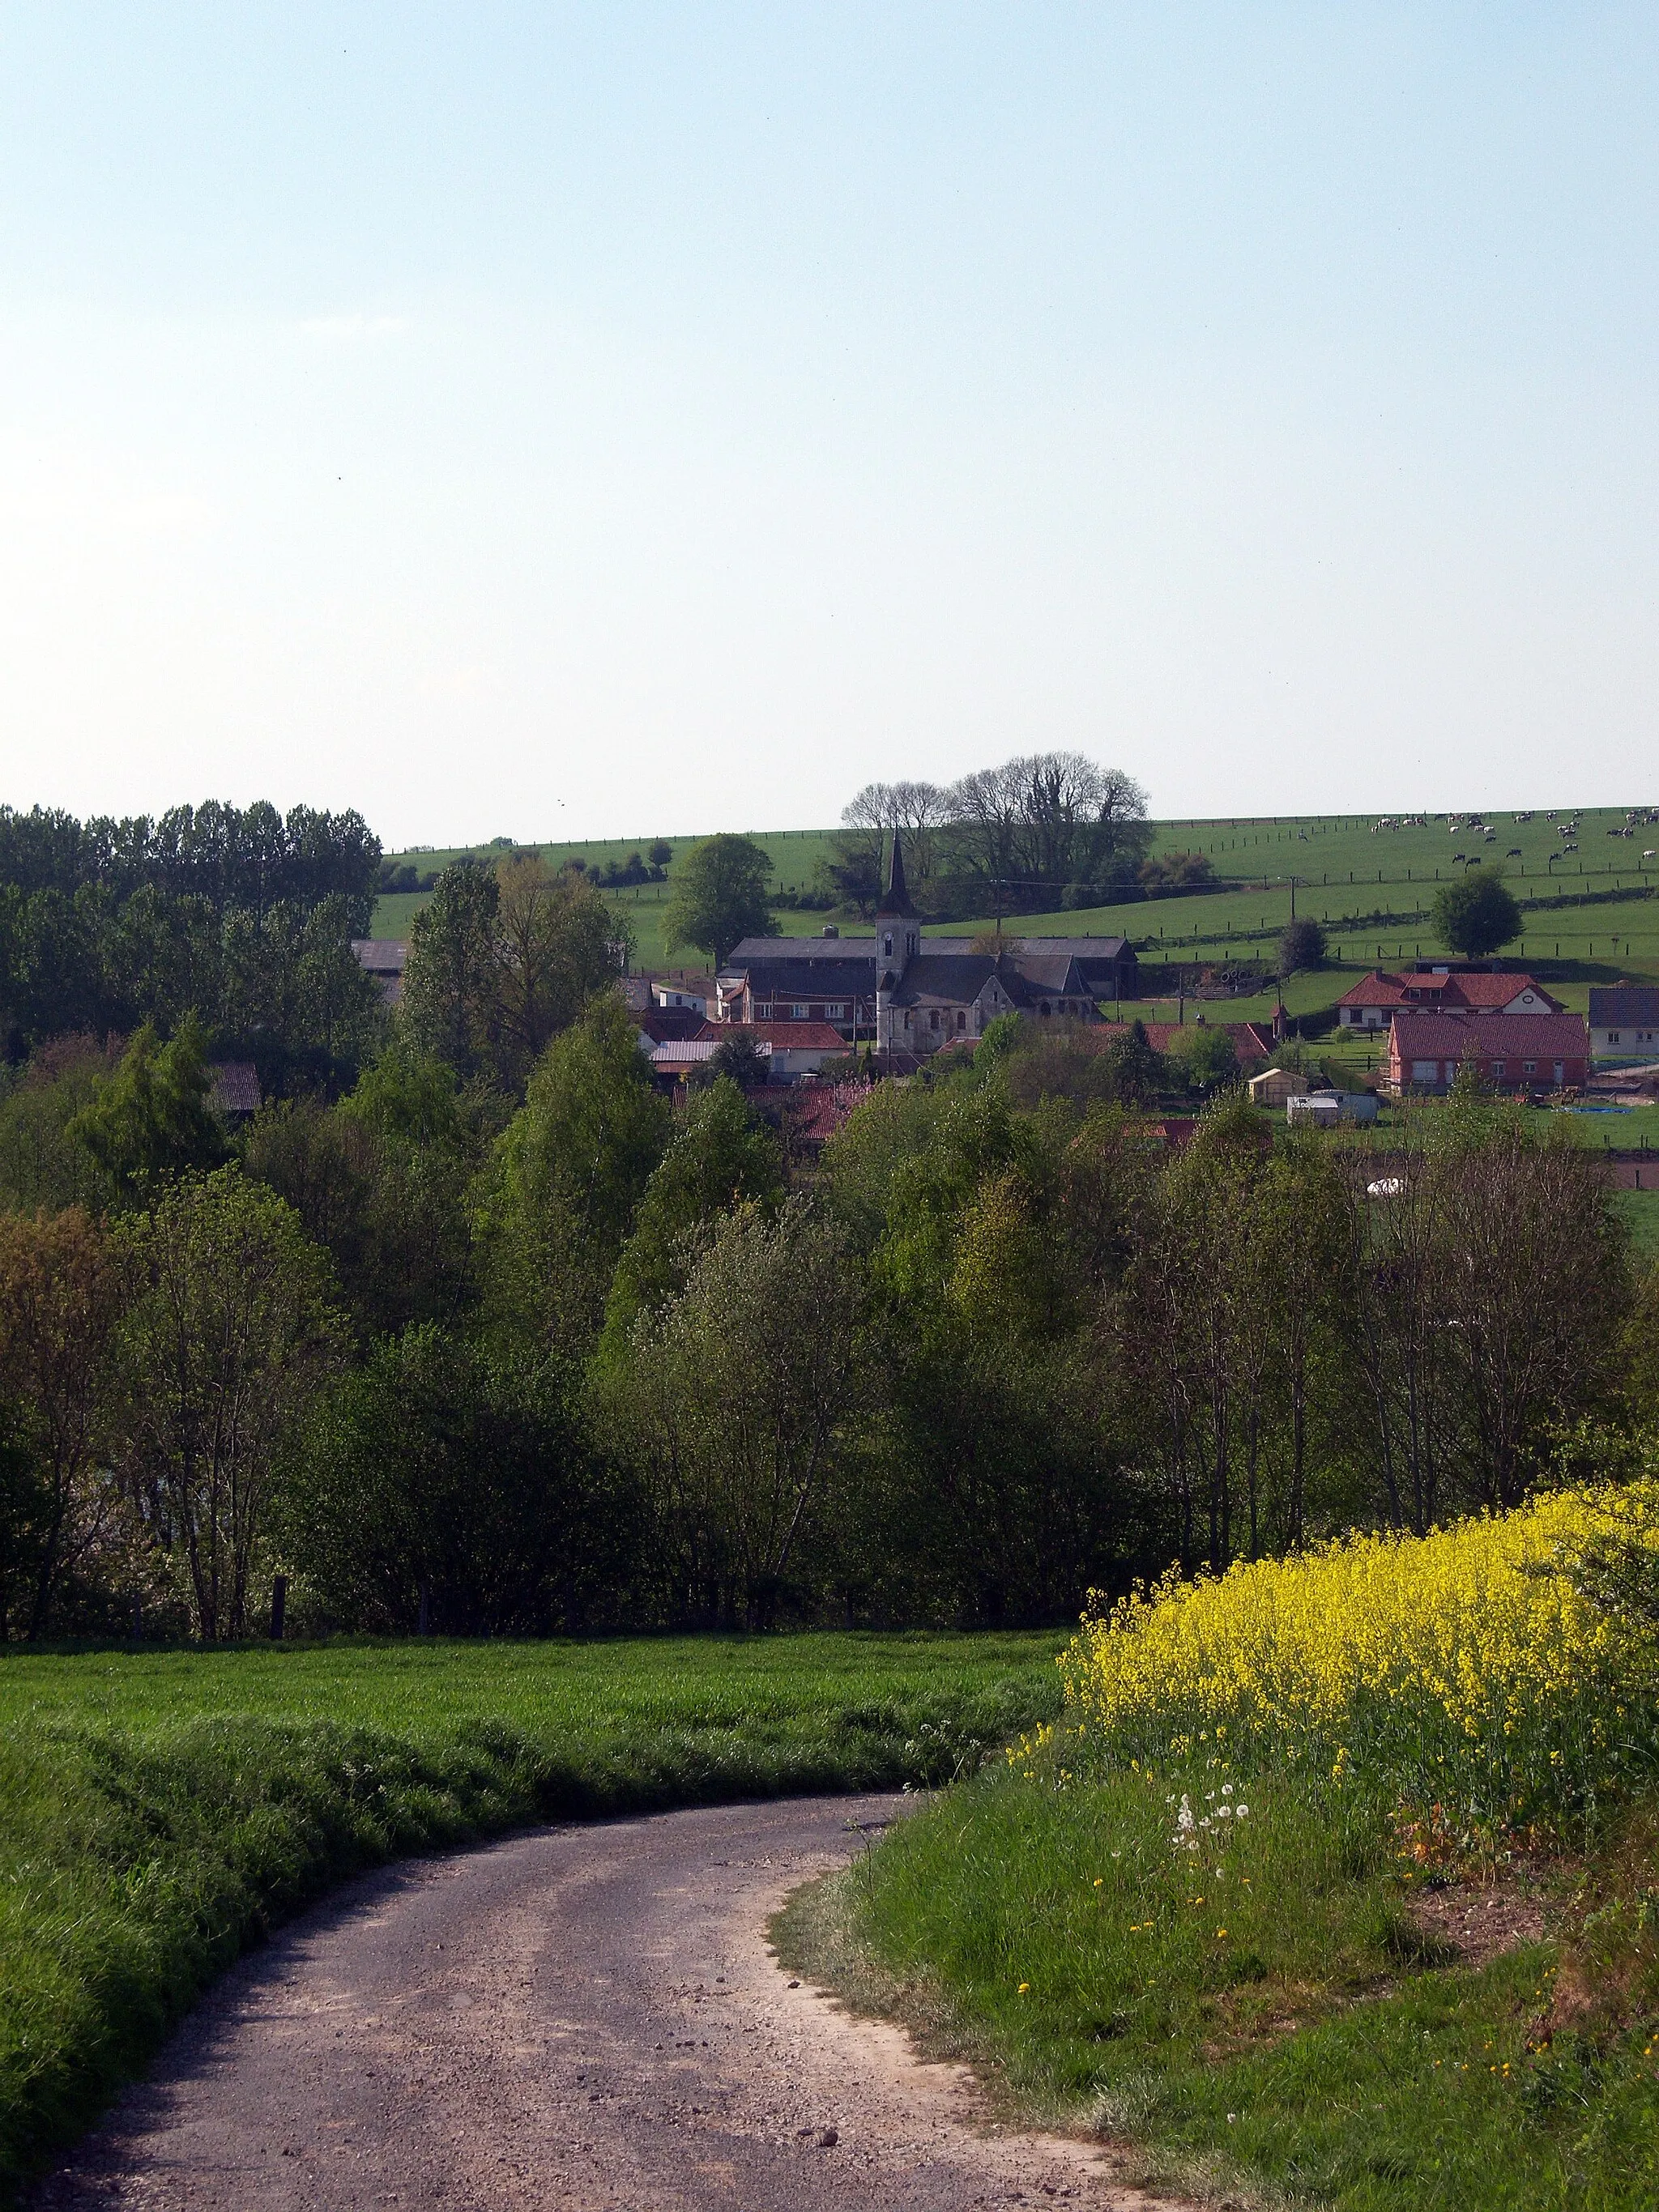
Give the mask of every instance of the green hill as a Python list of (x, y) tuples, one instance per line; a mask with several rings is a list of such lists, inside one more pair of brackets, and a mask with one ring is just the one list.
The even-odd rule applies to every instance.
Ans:
[[(1322, 921), (1330, 936), (1334, 962), (1320, 973), (1292, 978), (1285, 996), (1292, 1012), (1310, 1012), (1330, 1002), (1370, 966), (1439, 953), (1427, 918), (1437, 884), (1462, 872), (1455, 854), (1504, 863), (1515, 892), (1527, 905), (1525, 937), (1512, 951), (1572, 1006), (1583, 1007), (1590, 983), (1659, 975), (1659, 899), (1646, 895), (1659, 881), (1659, 860), (1643, 859), (1649, 845), (1659, 850), (1659, 825), (1638, 826), (1631, 838), (1608, 834), (1626, 823), (1625, 808), (1579, 810), (1577, 852), (1551, 862), (1564, 843), (1555, 823), (1539, 812), (1522, 821), (1506, 811), (1487, 817), (1492, 842), (1434, 817), (1409, 827), (1375, 829), (1373, 816), (1184, 818), (1156, 823), (1154, 851), (1206, 854), (1224, 884), (1210, 893), (1018, 917), (1006, 926), (1023, 933), (1126, 934), (1136, 941), (1152, 992), (1182, 963), (1269, 958), (1291, 909), (1292, 877), (1297, 912)], [(634, 921), (641, 967), (665, 967), (662, 920), (674, 872), (696, 838), (667, 836), (674, 852), (666, 882), (607, 893)], [(808, 890), (833, 831), (751, 831), (771, 855), (779, 891)], [(537, 848), (554, 866), (574, 855), (597, 867), (648, 848), (654, 833), (643, 838), (548, 843)], [(382, 897), (374, 914), (377, 934), (405, 936), (422, 893)], [(389, 855), (428, 872), (473, 847)], [(782, 912), (780, 926), (806, 933), (822, 925), (818, 915)], [(1272, 994), (1237, 1003), (1240, 1018), (1271, 1009)], [(957, 921), (933, 933), (965, 933), (977, 925)]]

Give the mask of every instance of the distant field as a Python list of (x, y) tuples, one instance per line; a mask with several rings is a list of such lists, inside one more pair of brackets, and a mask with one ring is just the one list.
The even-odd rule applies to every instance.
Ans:
[[(1020, 916), (1008, 927), (1026, 933), (1127, 934), (1137, 943), (1154, 993), (1158, 967), (1185, 961), (1268, 956), (1290, 913), (1293, 876), (1297, 913), (1322, 920), (1329, 933), (1337, 965), (1320, 979), (1297, 978), (1286, 999), (1295, 1012), (1328, 1002), (1372, 965), (1439, 953), (1426, 918), (1437, 884), (1461, 872), (1452, 857), (1461, 852), (1504, 862), (1521, 899), (1659, 888), (1659, 860), (1643, 860), (1644, 848), (1659, 849), (1659, 826), (1644, 826), (1629, 840), (1607, 834), (1624, 820), (1622, 809), (1580, 810), (1577, 854), (1550, 863), (1561, 842), (1548, 822), (1492, 816), (1493, 844), (1438, 826), (1373, 833), (1369, 816), (1162, 820), (1155, 825), (1155, 851), (1202, 851), (1237, 887), (1204, 896)], [(1659, 975), (1659, 896), (1631, 896), (1606, 903), (1528, 912), (1523, 940), (1510, 951), (1580, 1011), (1590, 983)], [(771, 854), (779, 890), (807, 889), (834, 833), (821, 830), (751, 832)], [(662, 927), (667, 884), (610, 893), (635, 924), (641, 966), (666, 966)], [(596, 866), (648, 848), (653, 838), (547, 844), (538, 848), (553, 863), (577, 854)], [(401, 895), (380, 901), (374, 924), (379, 935), (405, 936), (421, 895)], [(469, 848), (392, 855), (431, 869)], [(781, 926), (805, 934), (823, 925), (817, 915), (783, 913)], [(676, 866), (696, 839), (668, 836)], [(963, 933), (979, 926), (973, 921), (943, 925), (933, 933)], [(1242, 1018), (1272, 1005), (1267, 999), (1237, 1009)]]

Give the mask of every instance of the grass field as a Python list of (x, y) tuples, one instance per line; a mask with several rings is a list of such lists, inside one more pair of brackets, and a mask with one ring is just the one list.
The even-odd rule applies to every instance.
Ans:
[(1053, 1635), (951, 1637), (818, 1634), (763, 1639), (682, 1638), (592, 1644), (396, 1644), (179, 1652), (0, 1653), (0, 2201), (88, 2119), (212, 1977), (270, 1925), (359, 1867), (533, 1820), (783, 1793), (934, 1782), (1057, 1705)]
[[(1493, 844), (1449, 830), (1443, 818), (1428, 827), (1372, 832), (1370, 817), (1268, 817), (1157, 823), (1154, 851), (1203, 851), (1231, 888), (1200, 896), (1020, 916), (1015, 927), (1027, 933), (1129, 934), (1152, 969), (1175, 962), (1268, 955), (1290, 913), (1293, 877), (1297, 911), (1326, 922), (1339, 963), (1322, 979), (1296, 979), (1292, 1012), (1326, 1003), (1372, 964), (1437, 953), (1426, 918), (1437, 884), (1461, 872), (1455, 854), (1504, 861), (1515, 892), (1522, 901), (1659, 887), (1659, 861), (1642, 858), (1649, 846), (1659, 853), (1659, 826), (1639, 827), (1630, 839), (1607, 834), (1624, 822), (1624, 809), (1580, 810), (1577, 854), (1550, 862), (1562, 842), (1541, 815), (1522, 823), (1497, 814)], [(1631, 896), (1597, 905), (1529, 909), (1522, 942), (1512, 950), (1580, 1011), (1590, 982), (1659, 975), (1659, 900)], [(823, 830), (752, 832), (770, 854), (779, 889), (807, 888), (833, 832)], [(661, 927), (670, 885), (649, 885), (611, 894), (635, 921), (641, 966), (666, 965)], [(553, 864), (575, 854), (597, 866), (649, 847), (653, 837), (538, 847)], [(404, 893), (379, 902), (374, 927), (380, 935), (404, 936), (422, 896)], [(456, 856), (453, 850), (392, 855), (431, 869)], [(811, 931), (816, 917), (784, 914), (781, 927)], [(667, 836), (676, 855), (669, 876), (696, 838)], [(958, 933), (975, 925), (956, 922), (945, 933)]]

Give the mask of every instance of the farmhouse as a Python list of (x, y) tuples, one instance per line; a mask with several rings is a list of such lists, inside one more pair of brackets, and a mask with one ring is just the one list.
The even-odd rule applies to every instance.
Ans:
[(1623, 983), (1612, 987), (1592, 987), (1589, 993), (1589, 1026), (1592, 1054), (1597, 1059), (1631, 1061), (1659, 1058), (1659, 987)]
[(407, 942), (397, 940), (364, 939), (351, 941), (351, 950), (362, 968), (377, 981), (386, 1003), (395, 1006), (401, 1000), (408, 950)]
[(976, 951), (969, 939), (922, 939), (921, 921), (908, 896), (899, 842), (895, 838), (886, 890), (868, 951), (860, 939), (842, 939), (832, 927), (813, 939), (746, 939), (735, 948), (715, 981), (715, 1018), (721, 1023), (822, 1022), (833, 1026), (845, 1043), (872, 1042), (883, 1053), (927, 1054), (955, 1042), (971, 1042), (1000, 1015), (1014, 1012), (1036, 1018), (1097, 1020), (1099, 1000), (1133, 989), (1137, 960), (1125, 938), (1012, 939), (1001, 955)]
[(787, 1079), (803, 1073), (817, 1073), (825, 1060), (843, 1055), (847, 1048), (839, 1031), (828, 1023), (793, 1019), (745, 1024), (705, 1022), (696, 1032), (697, 1042), (716, 1048), (722, 1042), (746, 1035), (769, 1055), (773, 1080)]
[(1533, 1091), (1583, 1086), (1589, 1073), (1589, 1039), (1583, 1017), (1563, 1012), (1510, 1016), (1499, 1021), (1472, 1012), (1396, 1012), (1389, 1030), (1386, 1082), (1394, 1091), (1444, 1092), (1455, 1082), (1460, 1066), (1473, 1065), (1481, 1080), (1501, 1090)]
[(1339, 1026), (1374, 1030), (1386, 1029), (1395, 1013), (1417, 1010), (1479, 1014), (1533, 1015), (1562, 1012), (1561, 1005), (1529, 976), (1419, 963), (1414, 969), (1397, 974), (1378, 969), (1351, 988), (1338, 1002)]

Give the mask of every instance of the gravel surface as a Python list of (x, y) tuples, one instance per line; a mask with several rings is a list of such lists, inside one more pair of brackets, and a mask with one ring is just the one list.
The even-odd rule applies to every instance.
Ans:
[(1110, 2154), (1088, 2143), (988, 2128), (965, 2069), (917, 2063), (900, 2030), (858, 2021), (781, 1972), (764, 1941), (765, 1920), (793, 1887), (847, 1858), (900, 1808), (894, 1797), (838, 1797), (717, 1808), (540, 1831), (463, 1855), (410, 1863), (360, 1880), (238, 1966), (194, 2012), (154, 2069), (32, 2198), (40, 2212), (367, 2212), (369, 2207), (444, 2208), (444, 2212), (912, 2212), (1014, 2203), (1136, 2207), (1152, 2201), (1113, 2180)]

